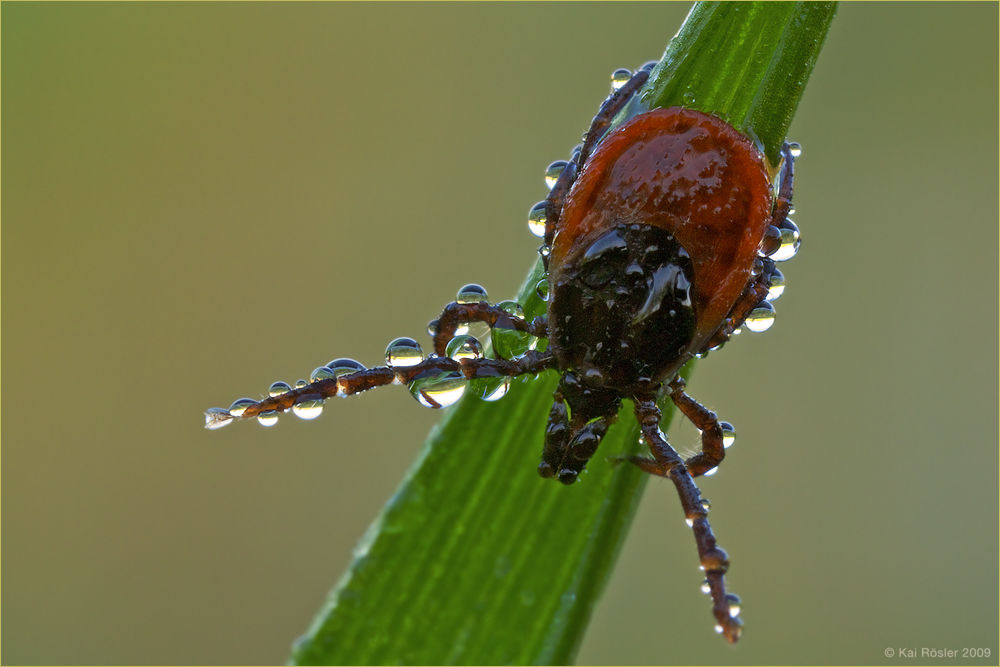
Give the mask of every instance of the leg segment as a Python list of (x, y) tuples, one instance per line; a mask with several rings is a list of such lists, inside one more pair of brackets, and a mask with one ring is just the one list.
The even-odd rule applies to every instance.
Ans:
[(685, 463), (667, 441), (659, 427), (661, 415), (654, 396), (635, 397), (635, 413), (646, 441), (654, 458), (632, 457), (628, 459), (647, 472), (668, 478), (675, 484), (688, 524), (693, 528), (700, 561), (713, 602), (713, 613), (717, 622), (717, 630), (731, 643), (736, 643), (742, 632), (742, 622), (738, 615), (738, 597), (726, 593), (724, 577), (729, 565), (728, 557), (725, 551), (719, 547), (707, 519), (708, 511), (702, 502), (701, 495)]
[(547, 326), (545, 317), (539, 317), (529, 322), (510, 314), (501, 307), (484, 302), (463, 304), (455, 302), (449, 303), (443, 310), (434, 327), (434, 350), (437, 355), (443, 357), (448, 343), (454, 336), (459, 325), (481, 321), (491, 328), (497, 327), (526, 333), (539, 338), (547, 337)]
[(766, 301), (766, 297), (771, 286), (771, 277), (776, 272), (775, 264), (772, 260), (765, 258), (758, 258), (762, 266), (761, 272), (757, 279), (749, 286), (733, 307), (721, 326), (707, 343), (701, 351), (703, 353), (721, 346), (730, 339), (734, 331), (740, 328), (753, 310)]
[(644, 67), (631, 76), (629, 81), (607, 98), (600, 108), (584, 138), (584, 143), (579, 153), (567, 165), (551, 190), (546, 200), (546, 226), (544, 240), (546, 247), (552, 244), (565, 198), (577, 176), (578, 170), (583, 168), (595, 146), (606, 131), (615, 115), (622, 110), (631, 98), (647, 82), (651, 68)]
[(794, 171), (794, 158), (790, 144), (786, 142), (783, 146), (781, 153), (783, 160), (779, 178), (779, 188), (772, 214), (771, 224), (766, 233), (761, 251), (764, 256), (758, 258), (757, 277), (751, 284), (733, 307), (728, 316), (714, 336), (709, 340), (702, 352), (718, 347), (728, 341), (734, 331), (740, 327), (752, 311), (764, 302), (772, 284), (772, 276), (781, 276), (773, 260), (768, 257), (776, 252), (781, 244), (782, 230), (794, 230), (797, 235), (797, 228), (788, 217), (791, 205)]
[(284, 412), (303, 403), (323, 400), (337, 396), (344, 397), (389, 384), (408, 384), (422, 376), (460, 371), (469, 380), (495, 378), (499, 376), (514, 377), (529, 373), (536, 374), (555, 366), (555, 358), (547, 352), (530, 351), (517, 360), (478, 358), (458, 361), (447, 357), (431, 357), (415, 365), (403, 367), (375, 367), (335, 377), (320, 379), (276, 396), (272, 396), (257, 402), (241, 405), (238, 412), (214, 408), (207, 412), (206, 427), (217, 428), (235, 419), (249, 419), (268, 412)]
[(689, 457), (684, 463), (692, 477), (697, 477), (718, 466), (724, 458), (725, 454), (723, 443), (723, 432), (716, 413), (706, 408), (685, 393), (685, 381), (679, 377), (669, 384), (671, 392), (671, 398), (679, 410), (701, 431), (702, 443), (702, 452)]
[(789, 213), (791, 206), (793, 188), (794, 166), (794, 158), (791, 144), (785, 142), (782, 147), (781, 154), (783, 158), (783, 163), (779, 178), (780, 179), (779, 190), (772, 216), (773, 219), (772, 224), (778, 225), (786, 219)]

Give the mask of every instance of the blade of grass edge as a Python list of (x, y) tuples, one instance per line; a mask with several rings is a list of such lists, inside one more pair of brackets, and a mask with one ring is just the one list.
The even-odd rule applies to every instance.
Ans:
[[(612, 467), (597, 457), (580, 483), (569, 488), (539, 479), (534, 469), (557, 376), (549, 372), (535, 381), (515, 382), (507, 396), (496, 405), (465, 397), (433, 431), (408, 475), (355, 550), (354, 559), (305, 636), (296, 643), (291, 660), (297, 664), (566, 664), (575, 657), (591, 614), (623, 542), (646, 480), (633, 466)], [(660, 61), (641, 99), (650, 107), (683, 105), (719, 115), (760, 139), (767, 154), (775, 157), (835, 11), (835, 3), (697, 3)], [(639, 452), (634, 418), (627, 406), (601, 446), (604, 457)], [(530, 317), (545, 311), (533, 290), (542, 271), (537, 263), (518, 296)], [(673, 412), (664, 412), (664, 430)]]

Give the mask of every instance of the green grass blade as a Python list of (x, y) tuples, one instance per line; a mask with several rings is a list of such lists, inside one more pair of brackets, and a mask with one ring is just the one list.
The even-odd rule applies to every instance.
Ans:
[[(602, 457), (639, 452), (636, 425), (627, 407), (579, 483), (569, 488), (538, 477), (536, 469), (556, 375), (550, 373), (526, 382), (516, 381), (507, 396), (493, 404), (467, 397), (448, 412), (429, 437), (417, 462), (355, 551), (355, 559), (291, 657), (295, 664), (556, 664), (572, 662), (593, 609), (622, 544), (645, 484), (645, 476), (632, 466), (611, 466)], [(656, 69), (642, 98), (649, 107), (683, 105), (724, 116), (761, 139), (769, 155), (777, 151), (836, 7), (830, 3), (698, 3)], [(518, 296), (530, 317), (544, 312), (544, 305), (533, 292), (542, 271), (537, 263)], [(703, 611), (706, 624), (712, 622), (707, 607)], [(673, 411), (665, 410), (665, 427)]]
[(643, 98), (651, 108), (681, 105), (715, 114), (741, 130), (755, 135), (763, 145), (770, 161), (776, 165), (779, 151), (835, 13), (837, 2), (698, 2), (652, 75)]

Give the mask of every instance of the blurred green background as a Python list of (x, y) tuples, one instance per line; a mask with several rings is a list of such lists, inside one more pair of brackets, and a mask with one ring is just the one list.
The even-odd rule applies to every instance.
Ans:
[[(610, 72), (658, 58), (690, 8), (688, 4), (21, 4), (2, 6), (3, 110), (3, 392), (8, 402), (3, 432), (3, 663), (282, 663), (348, 562), (353, 546), (399, 482), (436, 418), (398, 387), (332, 403), (316, 423), (286, 418), (273, 430), (242, 423), (214, 433), (203, 429), (202, 410), (263, 393), (273, 380), (293, 381), (338, 355), (375, 365), (390, 339), (407, 334), (426, 342), (425, 326), (464, 282), (481, 282), (495, 300), (511, 297), (536, 256), (526, 211), (544, 195), (543, 169), (569, 153), (608, 90)], [(803, 145), (795, 197), (803, 250), (783, 268), (789, 284), (767, 335), (747, 334), (697, 366), (690, 392), (737, 426), (738, 440), (720, 473), (701, 485), (713, 504), (713, 526), (732, 558), (730, 585), (743, 597), (746, 635), (734, 650), (713, 634), (692, 539), (669, 481), (653, 480), (580, 655), (580, 663), (903, 664), (957, 661), (886, 659), (886, 647), (991, 648), (995, 665), (998, 647), (998, 355), (998, 7), (995, 3), (842, 5), (789, 134)], [(691, 424), (676, 423), (671, 438), (682, 450), (698, 443)], [(537, 465), (541, 433), (525, 441), (525, 465)]]

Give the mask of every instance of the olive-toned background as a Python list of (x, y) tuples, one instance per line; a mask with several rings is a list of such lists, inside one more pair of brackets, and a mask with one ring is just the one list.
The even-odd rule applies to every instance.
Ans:
[[(202, 410), (263, 392), (273, 380), (293, 381), (338, 355), (377, 364), (389, 339), (407, 334), (425, 341), (424, 326), (464, 282), (481, 282), (495, 300), (511, 297), (531, 264), (539, 241), (525, 227), (528, 208), (544, 196), (542, 169), (573, 147), (608, 88), (610, 71), (658, 58), (690, 7), (686, 4), (2, 4), (3, 113), (3, 478), (3, 663), (281, 663), (343, 570), (358, 539), (400, 480), (438, 414), (420, 407), (401, 387), (332, 403), (315, 423), (286, 418), (272, 430), (248, 422), (215, 433), (203, 430)], [(790, 284), (767, 335), (747, 334), (697, 366), (690, 392), (737, 426), (739, 439), (719, 474), (701, 485), (713, 504), (713, 526), (732, 558), (731, 585), (745, 600), (746, 638), (733, 650), (714, 635), (691, 538), (668, 481), (652, 481), (615, 574), (593, 620), (581, 663), (996, 663), (998, 634), (997, 250), (998, 246), (998, 7), (994, 3), (842, 5), (789, 135), (803, 144), (795, 195), (803, 250), (783, 268)], [(987, 661), (886, 659), (885, 648), (991, 648)], [(671, 437), (682, 449), (696, 446), (697, 431), (679, 422)], [(524, 443), (534, 466), (541, 434)]]

